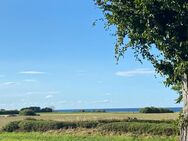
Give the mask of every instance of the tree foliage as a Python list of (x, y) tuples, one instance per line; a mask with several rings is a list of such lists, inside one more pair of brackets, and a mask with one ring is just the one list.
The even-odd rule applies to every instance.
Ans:
[(163, 108), (151, 107), (144, 107), (146, 108), (142, 108), (138, 111), (141, 113), (173, 113), (173, 111), (167, 108)]
[[(166, 77), (165, 85), (170, 86), (175, 86), (182, 82), (182, 77), (184, 73), (188, 74), (188, 0), (95, 0), (96, 4), (101, 8), (104, 14), (105, 18), (107, 22), (107, 26), (115, 26), (117, 30), (116, 29), (117, 42), (115, 48), (117, 60), (125, 53), (128, 47), (133, 49), (138, 58), (140, 54), (144, 59), (148, 59), (153, 65), (158, 73)], [(124, 42), (126, 38), (129, 38), (128, 42)]]

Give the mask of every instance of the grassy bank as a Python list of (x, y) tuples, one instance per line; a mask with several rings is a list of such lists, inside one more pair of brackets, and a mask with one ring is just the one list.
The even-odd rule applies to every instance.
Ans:
[(177, 139), (177, 137), (142, 137), (124, 136), (110, 136), (92, 135), (66, 135), (55, 133), (0, 133), (0, 141), (176, 141)]
[[(40, 114), (40, 116), (32, 117), (33, 118), (46, 120), (63, 121), (78, 121), (95, 120), (113, 119), (127, 119), (128, 117), (133, 118), (151, 120), (162, 120), (173, 119), (177, 119), (178, 117), (178, 113), (174, 113), (156, 114), (150, 114), (132, 113), (42, 113), (44, 114)], [(0, 128), (8, 123), (12, 121), (16, 121), (25, 119), (27, 117), (23, 116), (11, 117), (6, 117), (0, 116)]]
[(129, 119), (123, 120), (108, 120), (88, 121), (76, 121), (72, 122), (68, 121), (65, 122), (45, 120), (40, 120), (32, 119), (17, 121), (12, 122), (8, 124), (2, 128), (2, 131), (7, 132), (39, 132), (54, 131), (72, 129), (77, 129), (82, 128), (86, 130), (91, 129), (93, 129), (100, 134), (108, 135), (109, 134), (117, 134), (121, 135), (125, 134), (142, 135), (149, 135), (170, 136), (177, 136), (179, 133), (177, 122), (173, 120), (163, 120), (165, 121), (159, 120), (142, 120), (127, 118)]

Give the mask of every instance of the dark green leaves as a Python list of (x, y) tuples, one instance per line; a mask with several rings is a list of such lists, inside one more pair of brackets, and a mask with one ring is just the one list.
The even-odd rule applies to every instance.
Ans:
[[(108, 26), (112, 25), (116, 27), (117, 42), (115, 48), (117, 59), (122, 56), (128, 47), (135, 50), (135, 57), (140, 55), (145, 59), (149, 59), (158, 72), (166, 77), (166, 85), (174, 85), (180, 82), (181, 78), (184, 73), (188, 73), (188, 32), (188, 1), (184, 0), (96, 0), (96, 4), (103, 10)], [(152, 47), (155, 47), (162, 55), (158, 55), (152, 52)], [(130, 38), (128, 42), (124, 42), (126, 37)]]

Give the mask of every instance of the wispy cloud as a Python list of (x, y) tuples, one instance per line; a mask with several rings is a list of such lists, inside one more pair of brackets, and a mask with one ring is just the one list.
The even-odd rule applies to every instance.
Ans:
[(25, 94), (30, 95), (34, 95), (32, 94), (42, 95), (46, 94), (50, 95), (59, 94), (61, 92), (57, 91), (30, 91)]
[(57, 102), (60, 104), (64, 104), (69, 103), (65, 100)]
[(117, 76), (127, 77), (131, 77), (139, 75), (153, 74), (156, 72), (154, 70), (147, 68), (140, 68), (138, 69), (126, 71), (119, 71), (115, 73)]
[(98, 84), (102, 84), (104, 82), (100, 80), (97, 81)]
[(108, 92), (104, 94), (107, 96), (110, 96), (112, 94)]
[(112, 102), (108, 99), (103, 99), (105, 100), (99, 100), (91, 102), (96, 104), (97, 103), (110, 103)]
[(10, 86), (12, 86), (17, 84), (19, 83), (15, 82), (9, 81), (11, 82), (4, 82), (3, 85)]
[(44, 97), (47, 99), (53, 98), (53, 95), (48, 95)]
[(87, 72), (88, 71), (82, 70), (77, 70), (76, 73), (77, 76), (84, 76)]
[(37, 71), (30, 70), (28, 71), (24, 71), (18, 72), (21, 74), (45, 74), (47, 72)]
[(32, 79), (25, 79), (22, 81), (27, 82), (36, 82), (38, 80)]

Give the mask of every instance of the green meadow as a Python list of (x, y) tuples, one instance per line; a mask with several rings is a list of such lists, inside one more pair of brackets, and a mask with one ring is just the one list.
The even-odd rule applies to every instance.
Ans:
[[(2, 131), (0, 134), (0, 141), (178, 141), (177, 131), (173, 124), (166, 122), (170, 120), (175, 121), (178, 117), (178, 113), (151, 114), (133, 113), (43, 113), (38, 116), (26, 116), (6, 117), (0, 116), (0, 127), (1, 129), (10, 123), (16, 121), (20, 121), (20, 130), (11, 132), (6, 132)], [(51, 127), (56, 127), (56, 125), (62, 126), (62, 128), (50, 130)], [(139, 121), (135, 121), (127, 122), (126, 119), (135, 119)], [(172, 128), (173, 132), (170, 130), (165, 126), (169, 126), (169, 128)], [(42, 131), (47, 128), (49, 128), (49, 130)], [(63, 125), (58, 122), (64, 122)], [(165, 134), (160, 130), (164, 130)], [(37, 129), (42, 129), (41, 131)], [(150, 128), (149, 130), (146, 128)], [(170, 133), (170, 135), (167, 134)]]
[(64, 113), (56, 112), (58, 113), (53, 112), (55, 113), (43, 113), (39, 115), (41, 116), (24, 116), (8, 117), (0, 116), (0, 128), (12, 121), (16, 121), (25, 119), (26, 118), (31, 118), (47, 120), (62, 121), (79, 121), (96, 120), (115, 119), (127, 119), (128, 117), (133, 118), (149, 120), (167, 120), (172, 119), (174, 120), (178, 118), (178, 113), (170, 113), (152, 114), (132, 113)]
[(57, 134), (53, 133), (1, 133), (0, 136), (0, 141), (176, 141), (177, 139), (177, 137), (140, 137), (116, 135), (109, 135), (111, 136), (104, 135), (106, 136), (98, 135), (64, 135), (56, 133)]

